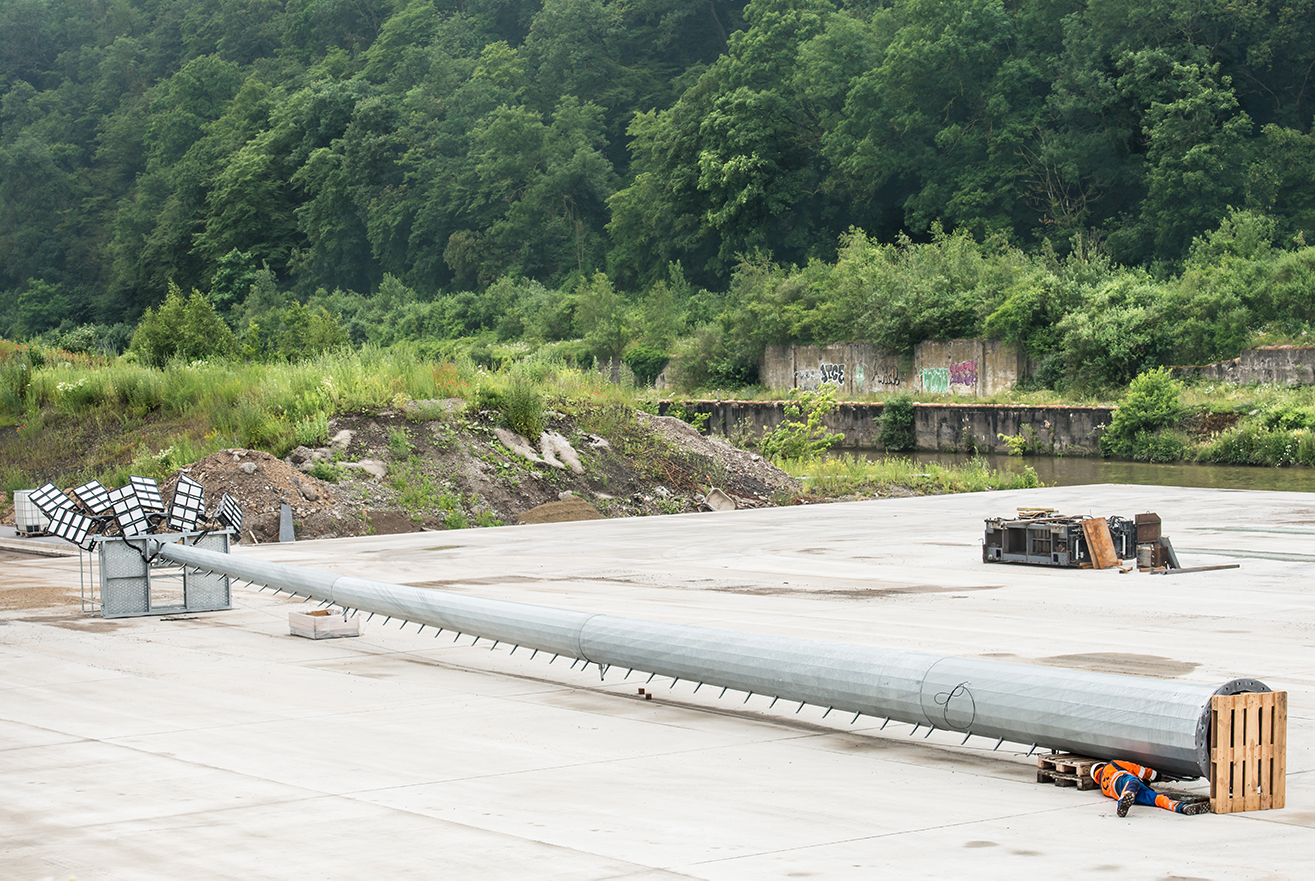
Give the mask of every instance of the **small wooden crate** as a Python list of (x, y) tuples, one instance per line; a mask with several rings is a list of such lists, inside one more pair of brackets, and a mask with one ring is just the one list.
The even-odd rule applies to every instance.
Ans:
[(1101, 760), (1068, 754), (1051, 754), (1038, 756), (1037, 782), (1052, 782), (1058, 786), (1075, 786), (1080, 790), (1096, 789), (1097, 785), (1091, 775), (1091, 768)]
[(1210, 803), (1212, 811), (1216, 814), (1284, 808), (1285, 804), (1287, 692), (1271, 692), (1212, 696)]
[(313, 639), (354, 637), (361, 635), (361, 620), (359, 615), (346, 619), (342, 613), (335, 614), (326, 609), (319, 609), (306, 612), (289, 612), (289, 626), (291, 634)]

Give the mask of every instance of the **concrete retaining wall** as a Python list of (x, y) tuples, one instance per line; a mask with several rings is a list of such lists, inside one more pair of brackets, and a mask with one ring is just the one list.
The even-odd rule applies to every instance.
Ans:
[(760, 380), (770, 388), (815, 390), (826, 383), (835, 386), (841, 396), (921, 391), (982, 397), (1010, 388), (1027, 373), (1027, 360), (1014, 348), (998, 341), (973, 339), (946, 341), (929, 341), (916, 345), (912, 359), (902, 359), (882, 351), (865, 342), (840, 343), (823, 346), (768, 346), (760, 366)]
[[(952, 404), (915, 404), (914, 411), (917, 450), (1004, 452), (1008, 450), (1000, 435), (1027, 436), (1036, 452), (1043, 454), (1096, 454), (1099, 432), (1111, 422), (1113, 408)], [(756, 437), (784, 422), (784, 402), (722, 401), (686, 401), (681, 404), (690, 412), (709, 415), (706, 432), (732, 438), (748, 434)], [(828, 430), (845, 434), (839, 448), (879, 448), (879, 419), (883, 405), (879, 403), (842, 403), (825, 419)], [(665, 416), (671, 402), (662, 401), (659, 412)]]
[(1214, 364), (1176, 367), (1171, 368), (1172, 375), (1178, 379), (1196, 378), (1238, 384), (1268, 383), (1291, 385), (1315, 385), (1315, 347), (1275, 346), (1247, 350), (1241, 353), (1240, 358)]

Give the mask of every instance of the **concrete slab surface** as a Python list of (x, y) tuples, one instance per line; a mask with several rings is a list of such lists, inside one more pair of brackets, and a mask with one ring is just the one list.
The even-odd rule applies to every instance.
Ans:
[[(360, 639), (311, 640), (290, 636), (286, 614), (299, 603), (242, 586), (226, 613), (106, 620), (80, 612), (77, 558), (0, 558), (0, 878), (477, 878), (484, 879), (1033, 878), (1239, 879), (1310, 878), (1315, 860), (1315, 703), (1315, 495), (1161, 487), (1093, 486), (238, 547), (240, 555), (465, 593), (624, 616), (930, 652), (1206, 682), (1251, 675), (1291, 694), (1286, 810), (1191, 818), (1139, 807), (1123, 820), (1100, 794), (1037, 784), (1026, 747), (921, 730), (797, 706), (660, 679), (575, 670), (546, 656), (371, 620)], [(1157, 511), (1185, 566), (1241, 562), (1241, 569), (1166, 576), (981, 564), (983, 518), (1011, 514), (1018, 505), (1100, 516)], [(46, 598), (19, 609), (5, 599)]]

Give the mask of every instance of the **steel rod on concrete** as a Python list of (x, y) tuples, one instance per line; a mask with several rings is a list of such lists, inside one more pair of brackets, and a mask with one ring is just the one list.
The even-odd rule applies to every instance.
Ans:
[(1237, 679), (1218, 685), (1162, 680), (953, 657), (640, 620), (460, 595), (252, 560), (171, 543), (151, 541), (151, 552), (175, 562), (208, 568), (239, 579), (352, 608), (532, 648), (606, 667), (612, 666), (914, 724), (1109, 759), (1129, 759), (1179, 778), (1209, 774), (1210, 696), (1271, 690), (1255, 679)]

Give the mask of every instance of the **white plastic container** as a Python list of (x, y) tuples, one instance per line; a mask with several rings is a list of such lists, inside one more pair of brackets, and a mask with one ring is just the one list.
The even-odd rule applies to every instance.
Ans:
[(19, 536), (33, 536), (45, 534), (49, 526), (49, 520), (30, 500), (30, 494), (36, 490), (20, 490), (14, 492), (15, 516), (15, 522), (16, 530)]

